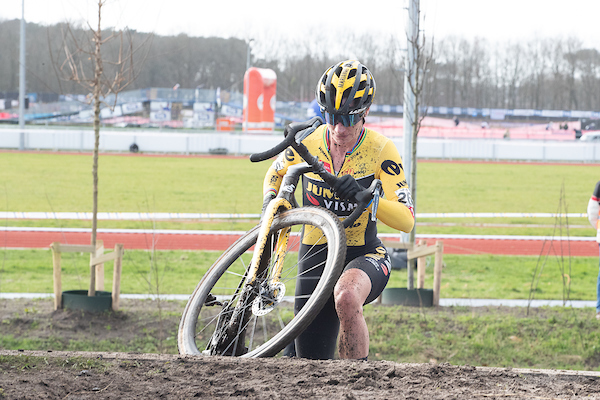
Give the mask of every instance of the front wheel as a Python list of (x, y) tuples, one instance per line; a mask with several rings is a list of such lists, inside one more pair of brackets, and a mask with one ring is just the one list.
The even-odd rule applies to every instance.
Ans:
[[(280, 281), (272, 282), (269, 277), (276, 260), (271, 259), (271, 249), (263, 257), (269, 260), (252, 290), (252, 294), (248, 296), (248, 288), (243, 285), (250, 262), (251, 255), (245, 254), (257, 241), (259, 226), (255, 227), (240, 238), (223, 253), (202, 278), (187, 303), (180, 322), (178, 334), (178, 344), (180, 355), (230, 355), (246, 357), (273, 357), (295, 338), (311, 323), (330, 296), (343, 268), (346, 250), (346, 238), (344, 229), (339, 219), (331, 211), (314, 207), (304, 207), (283, 212), (275, 217), (269, 234), (275, 243), (278, 232), (286, 228), (292, 228)], [(297, 254), (302, 227), (306, 230), (318, 228), (326, 239), (328, 256), (322, 274), (314, 291), (298, 314), (294, 316), (295, 285), (298, 278), (298, 263)], [(222, 340), (224, 327), (231, 320), (232, 312), (240, 297), (252, 299), (239, 307), (236, 315), (244, 314), (243, 323), (236, 327), (236, 335), (228, 334), (227, 344), (219, 347), (214, 344)]]

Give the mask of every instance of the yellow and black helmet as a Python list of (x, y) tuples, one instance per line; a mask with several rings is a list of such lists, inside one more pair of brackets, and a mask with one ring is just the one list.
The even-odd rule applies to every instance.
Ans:
[(356, 60), (346, 60), (330, 67), (322, 76), (318, 83), (316, 90), (316, 99), (324, 114), (347, 115), (362, 115), (369, 107), (372, 103), (376, 87), (374, 79), (368, 68)]

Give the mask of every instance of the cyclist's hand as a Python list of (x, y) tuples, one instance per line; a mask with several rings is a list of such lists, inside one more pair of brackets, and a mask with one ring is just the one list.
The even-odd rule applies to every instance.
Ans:
[(369, 191), (364, 190), (360, 190), (362, 191), (355, 195), (355, 198), (358, 203), (363, 203), (368, 205), (370, 203), (374, 196), (374, 194)]
[(365, 189), (350, 175), (344, 175), (339, 178), (336, 181), (333, 188), (339, 197), (343, 199), (350, 200), (354, 199), (355, 195), (359, 192)]

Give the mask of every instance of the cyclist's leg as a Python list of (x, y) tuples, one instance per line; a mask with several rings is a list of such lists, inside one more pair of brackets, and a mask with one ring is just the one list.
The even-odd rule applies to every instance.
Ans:
[[(295, 349), (297, 357), (315, 359), (333, 359), (335, 352), (338, 332), (339, 330), (339, 321), (334, 305), (333, 296), (331, 296), (315, 319), (295, 340)], [(314, 289), (322, 272), (323, 264), (327, 257), (326, 249), (322, 246), (311, 247), (302, 245), (299, 251), (299, 271), (301, 275), (296, 284), (296, 296), (304, 296), (310, 294)], [(295, 312), (300, 311), (308, 299), (296, 297)], [(289, 347), (284, 354), (291, 355)]]
[(369, 334), (367, 325), (363, 315), (363, 305), (372, 287), (369, 277), (365, 272), (358, 268), (352, 268), (343, 272), (334, 289), (334, 296), (335, 306), (340, 322), (339, 347), (339, 357), (342, 359), (362, 359), (368, 356), (369, 348)]
[(379, 247), (377, 252), (358, 257), (352, 260), (346, 267), (334, 290), (335, 304), (341, 325), (341, 330), (339, 342), (339, 350), (340, 358), (367, 358), (369, 349), (369, 335), (367, 326), (362, 313), (362, 306), (377, 298), (389, 280), (390, 260), (383, 247)]

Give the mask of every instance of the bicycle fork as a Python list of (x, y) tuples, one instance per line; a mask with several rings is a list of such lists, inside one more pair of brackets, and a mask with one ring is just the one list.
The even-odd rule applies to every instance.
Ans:
[[(281, 209), (288, 210), (294, 207), (287, 199), (279, 196), (270, 202), (264, 212), (253, 255), (237, 304), (232, 309), (232, 303), (228, 302), (222, 311), (210, 346), (214, 352), (223, 355), (233, 355), (238, 356), (244, 354), (249, 350), (244, 346), (245, 341), (246, 327), (250, 321), (251, 313), (259, 316), (264, 315), (271, 311), (283, 297), (285, 292), (285, 287), (281, 280), (285, 255), (288, 245), (290, 233), (290, 227), (280, 230), (276, 238), (275, 254), (270, 255), (270, 231), (275, 217)], [(263, 276), (273, 256), (275, 259), (269, 276)], [(232, 316), (227, 320), (226, 315)]]

